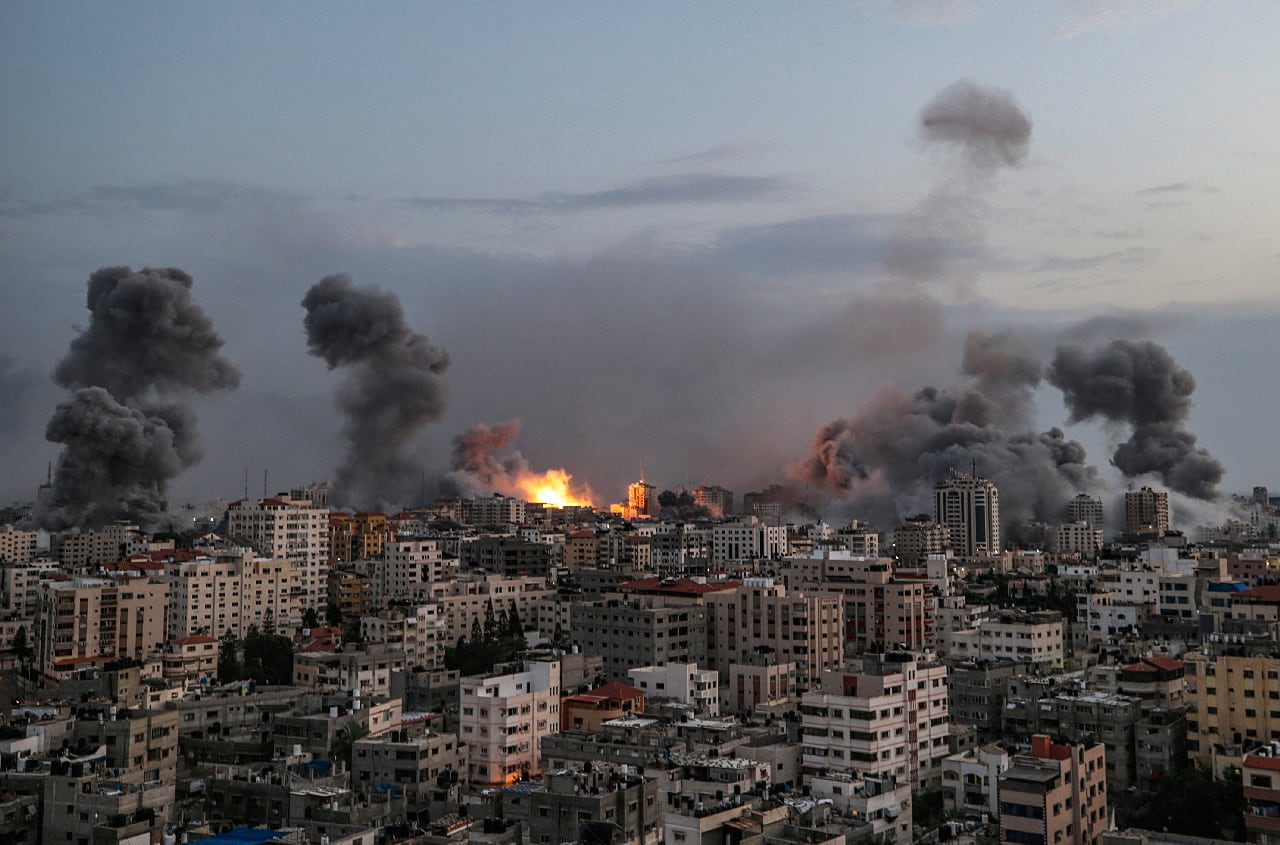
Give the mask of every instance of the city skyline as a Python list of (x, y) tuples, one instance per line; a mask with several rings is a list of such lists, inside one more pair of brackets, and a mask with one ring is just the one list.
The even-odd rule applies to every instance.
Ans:
[[(343, 449), (333, 395), (341, 377), (308, 355), (300, 303), (310, 286), (337, 272), (397, 295), (410, 325), (449, 353), (449, 406), (413, 443), (413, 457), (436, 474), (451, 470), (452, 440), (478, 423), (523, 422), (514, 445), (536, 471), (565, 468), (607, 502), (619, 497), (641, 459), (661, 488), (719, 483), (740, 493), (789, 479), (823, 424), (864, 411), (882, 388), (959, 387), (961, 347), (969, 330), (1017, 329), (1047, 364), (1055, 344), (1085, 324), (1090, 344), (1121, 337), (1156, 339), (1198, 380), (1187, 426), (1227, 470), (1220, 489), (1233, 492), (1272, 482), (1280, 465), (1267, 455), (1266, 332), (1280, 308), (1272, 280), (1280, 248), (1269, 228), (1280, 126), (1266, 106), (1279, 85), (1266, 49), (1279, 23), (1263, 9), (1233, 4), (1068, 4), (1055, 11), (960, 2), (757, 8), (746, 15), (723, 8), (412, 8), (366, 17), (332, 5), (309, 17), (288, 6), (243, 15), (244, 8), (6, 9), (4, 109), (25, 116), (0, 169), (0, 270), (9, 307), (0, 316), (0, 458), (5, 498), (30, 498), (58, 450), (42, 434), (62, 392), (48, 377), (84, 323), (84, 281), (102, 265), (178, 266), (195, 277), (192, 293), (227, 341), (223, 353), (244, 375), (236, 393), (196, 399), (207, 458), (175, 479), (170, 500), (239, 495), (245, 466), (292, 486), (334, 475)], [(964, 79), (1010, 96), (1032, 124), (1026, 157), (975, 179), (916, 130), (922, 109)], [(1051, 388), (1035, 388), (1035, 431), (1062, 426), (1100, 468), (1125, 434), (1072, 416)], [(895, 262), (903, 245), (926, 246), (928, 262)], [(1195, 48), (1217, 33), (1234, 46), (1230, 56)], [(112, 45), (105, 74), (97, 44)]]

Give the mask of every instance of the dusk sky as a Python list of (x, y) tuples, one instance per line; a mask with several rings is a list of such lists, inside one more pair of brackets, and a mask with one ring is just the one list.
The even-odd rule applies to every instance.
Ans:
[[(8, 3), (0, 7), (0, 112), (6, 115), (0, 175), (0, 500), (31, 499), (59, 448), (43, 439), (46, 421), (66, 392), (49, 378), (87, 314), (85, 280), (102, 265), (180, 267), (195, 278), (192, 293), (227, 342), (221, 353), (243, 373), (238, 390), (196, 397), (205, 457), (173, 483), (173, 501), (239, 496), (247, 466), (257, 493), (266, 467), (274, 490), (334, 476), (342, 451), (332, 393), (344, 376), (307, 352), (302, 296), (324, 276), (339, 273), (398, 294), (409, 325), (449, 353), (447, 410), (414, 441), (413, 453), (431, 473), (449, 470), (451, 440), (473, 423), (522, 419), (517, 446), (537, 469), (564, 467), (612, 502), (640, 469), (659, 487), (719, 483), (739, 491), (790, 478), (825, 421), (854, 414), (883, 388), (956, 384), (966, 331), (1016, 329), (1045, 357), (1085, 321), (1091, 343), (1120, 337), (1158, 340), (1198, 381), (1189, 427), (1226, 467), (1225, 491), (1280, 484), (1280, 454), (1272, 448), (1280, 291), (1280, 7), (1268, 2), (865, 2), (855, 3)], [(1025, 158), (980, 170), (920, 133), (922, 109), (958, 80), (1009, 94), (1033, 126)], [(1038, 426), (1064, 426), (1100, 467), (1121, 433), (1091, 421), (1072, 425), (1058, 392), (1038, 389)]]

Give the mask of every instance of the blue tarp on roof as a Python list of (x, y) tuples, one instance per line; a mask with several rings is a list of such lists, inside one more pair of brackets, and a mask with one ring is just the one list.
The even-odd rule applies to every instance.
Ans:
[(286, 831), (282, 830), (242, 827), (223, 834), (198, 841), (203, 845), (260, 845), (285, 835)]
[(1248, 589), (1248, 585), (1240, 582), (1213, 582), (1208, 585), (1209, 592), (1230, 592), (1241, 591)]

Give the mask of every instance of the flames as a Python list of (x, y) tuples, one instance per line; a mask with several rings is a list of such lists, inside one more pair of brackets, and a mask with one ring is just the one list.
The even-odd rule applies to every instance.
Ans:
[(592, 506), (593, 493), (585, 484), (573, 485), (573, 475), (564, 469), (551, 469), (542, 474), (530, 473), (522, 474), (515, 482), (515, 489), (512, 493), (528, 501), (557, 507), (574, 506)]

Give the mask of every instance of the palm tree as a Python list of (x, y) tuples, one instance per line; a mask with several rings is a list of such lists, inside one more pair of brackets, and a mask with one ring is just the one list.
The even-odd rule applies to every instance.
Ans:
[(342, 763), (345, 771), (350, 772), (352, 763), (354, 743), (368, 735), (369, 731), (368, 726), (353, 719), (348, 719), (337, 731), (331, 744), (329, 753), (332, 761)]

